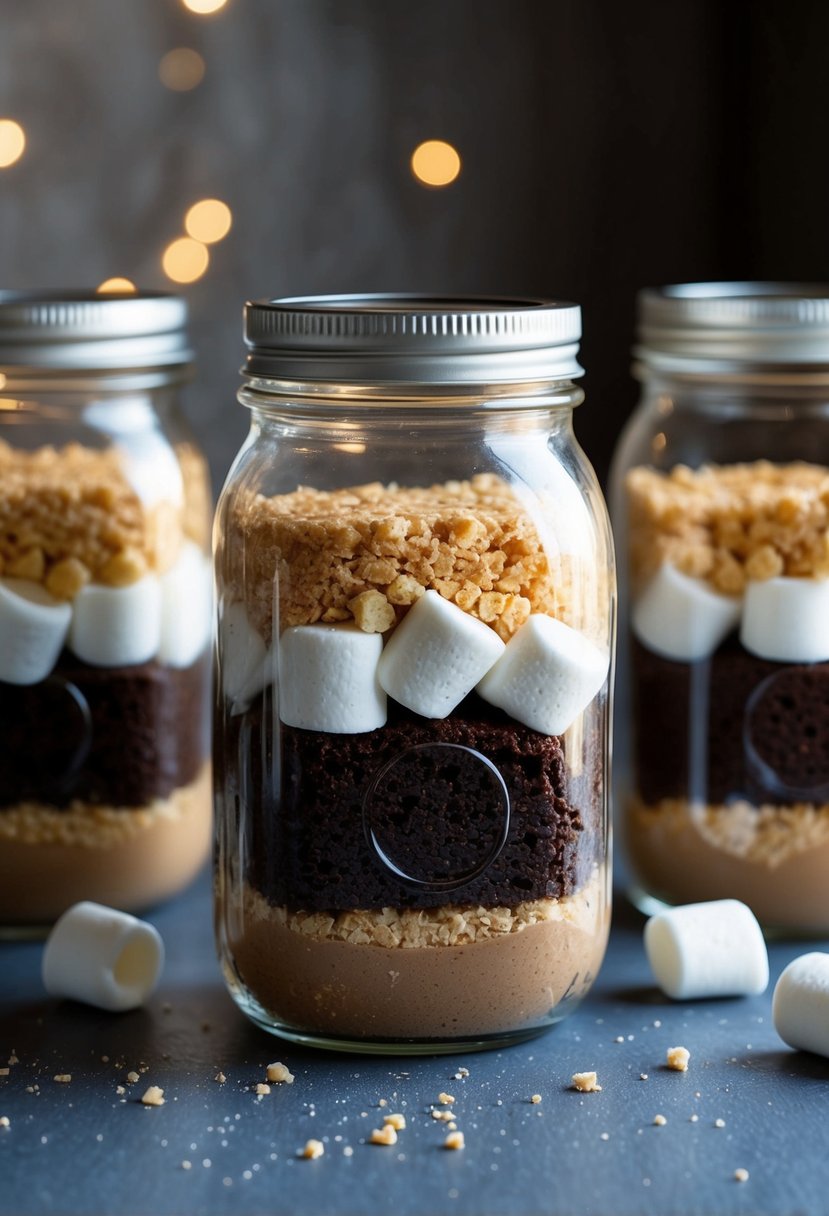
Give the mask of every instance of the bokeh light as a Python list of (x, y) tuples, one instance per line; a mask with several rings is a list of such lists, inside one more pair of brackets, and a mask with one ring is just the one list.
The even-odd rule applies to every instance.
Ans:
[(126, 294), (136, 292), (136, 286), (132, 281), (126, 278), (116, 276), (105, 280), (96, 288), (96, 292), (100, 294), (121, 293)]
[(185, 8), (194, 13), (200, 15), (206, 15), (214, 13), (222, 9), (226, 4), (228, 0), (182, 0)]
[(230, 208), (222, 200), (210, 198), (201, 200), (190, 207), (185, 216), (185, 230), (191, 238), (205, 244), (211, 244), (223, 239), (230, 230), (232, 223), (232, 214)]
[(204, 244), (189, 237), (182, 237), (171, 242), (164, 251), (162, 258), (162, 267), (168, 278), (177, 283), (191, 283), (202, 277), (209, 266), (209, 253)]
[(434, 187), (442, 187), (448, 185), (457, 178), (461, 170), (461, 157), (455, 148), (449, 143), (439, 140), (429, 140), (419, 144), (411, 156), (411, 168), (414, 175), (421, 183)]
[(17, 162), (22, 155), (26, 145), (25, 133), (19, 123), (11, 119), (0, 119), (0, 168), (6, 168)]
[(180, 47), (171, 50), (164, 55), (159, 63), (158, 74), (162, 83), (170, 90), (185, 92), (196, 88), (205, 77), (205, 62), (202, 56), (192, 48)]

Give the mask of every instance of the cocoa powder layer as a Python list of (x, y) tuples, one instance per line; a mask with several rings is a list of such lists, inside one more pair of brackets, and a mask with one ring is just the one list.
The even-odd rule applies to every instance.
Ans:
[[(439, 909), (426, 912), (422, 937), (377, 932), (376, 927), (395, 917), (392, 912), (339, 914), (356, 918), (354, 940), (343, 939), (337, 916), (313, 927), (311, 933), (287, 909), (271, 907), (252, 887), (245, 888), (240, 916), (232, 905), (219, 906), (227, 965), (273, 1023), (295, 1032), (330, 1039), (363, 1041), (466, 1040), (492, 1035), (527, 1032), (558, 1019), (591, 986), (603, 958), (609, 927), (609, 903), (606, 872), (602, 867), (579, 893), (557, 900), (533, 901), (534, 912), (523, 918), (503, 909)], [(456, 925), (459, 914), (464, 918), (463, 945), (453, 933), (446, 933), (446, 944), (416, 945), (413, 940), (441, 940), (439, 924)]]
[(69, 811), (31, 803), (12, 808), (0, 815), (0, 924), (17, 925), (48, 923), (79, 900), (92, 900), (130, 911), (143, 909), (178, 892), (193, 878), (208, 855), (212, 818), (210, 766), (205, 764), (194, 782), (174, 791), (172, 795), (140, 808), (74, 807)]
[(725, 806), (706, 806), (675, 798), (648, 805), (636, 800), (629, 808), (627, 827), (627, 850), (640, 884), (649, 895), (673, 904), (728, 898), (739, 899), (748, 905), (766, 928), (829, 934), (829, 806), (804, 805), (755, 807), (743, 801)]

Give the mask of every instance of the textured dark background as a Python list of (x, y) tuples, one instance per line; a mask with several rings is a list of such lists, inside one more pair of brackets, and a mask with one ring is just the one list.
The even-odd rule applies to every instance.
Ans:
[[(247, 296), (352, 290), (476, 291), (543, 294), (576, 300), (585, 307), (586, 403), (576, 428), (602, 475), (616, 435), (637, 394), (628, 373), (635, 289), (646, 284), (706, 277), (829, 278), (826, 220), (829, 186), (824, 152), (829, 5), (773, 0), (383, 0), (232, 0), (214, 17), (193, 16), (176, 0), (0, 0), (0, 114), (22, 122), (29, 142), (23, 159), (0, 174), (0, 286), (15, 288), (97, 284), (109, 275), (125, 275), (145, 286), (168, 286), (159, 259), (191, 202), (210, 195), (226, 199), (235, 214), (233, 231), (214, 251), (208, 275), (188, 289), (201, 371), (189, 407), (220, 478), (246, 426), (233, 397), (241, 355), (240, 308)], [(417, 142), (434, 136), (454, 142), (464, 159), (460, 179), (444, 190), (426, 190), (410, 175), (409, 158)], [(177, 45), (197, 48), (207, 63), (205, 81), (191, 93), (172, 93), (158, 81), (158, 60)]]

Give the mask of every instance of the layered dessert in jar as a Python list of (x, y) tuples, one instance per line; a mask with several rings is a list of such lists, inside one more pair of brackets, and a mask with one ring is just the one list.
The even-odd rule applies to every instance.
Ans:
[(596, 570), (561, 552), (547, 537), (540, 500), (521, 497), (495, 474), (419, 488), (374, 484), (329, 491), (307, 488), (271, 497), (240, 491), (230, 502), (220, 554), (219, 692), (215, 761), (219, 824), (217, 930), (226, 977), (239, 1003), (260, 1023), (295, 1037), (338, 1044), (467, 1043), (533, 1032), (563, 1016), (590, 986), (604, 954), (609, 918), (604, 772), (609, 621)]
[(75, 444), (24, 451), (0, 441), (0, 909), (0, 924), (23, 925), (50, 921), (79, 899), (91, 899), (133, 911), (180, 890), (205, 860), (211, 832), (209, 757), (209, 645), (211, 634), (211, 572), (204, 550), (207, 515), (203, 508), (206, 475), (202, 459), (185, 444), (179, 462), (168, 445), (146, 439), (147, 460), (113, 446), (101, 448)]
[(628, 844), (640, 883), (650, 895), (675, 903), (730, 897), (746, 901), (766, 926), (829, 932), (829, 469), (809, 463), (779, 465), (760, 461), (662, 472), (640, 466), (627, 474), (632, 588), (632, 679), (635, 733), (634, 791), (627, 822)]

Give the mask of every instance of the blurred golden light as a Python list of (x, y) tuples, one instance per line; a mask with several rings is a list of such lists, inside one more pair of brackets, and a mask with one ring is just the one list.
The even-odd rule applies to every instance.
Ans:
[(218, 11), (224, 7), (228, 0), (182, 0), (185, 7), (195, 14), (204, 15), (210, 14)]
[(136, 290), (136, 286), (131, 280), (121, 277), (112, 277), (101, 283), (96, 289), (97, 294), (124, 293), (134, 293)]
[(186, 214), (184, 224), (188, 235), (194, 239), (205, 244), (210, 244), (222, 240), (230, 230), (232, 223), (232, 214), (230, 208), (220, 199), (203, 199), (190, 207)]
[(204, 58), (192, 48), (182, 47), (168, 51), (160, 60), (158, 71), (161, 82), (168, 88), (175, 91), (189, 91), (197, 87), (204, 78), (206, 68)]
[(449, 143), (439, 140), (429, 140), (418, 145), (411, 157), (411, 168), (414, 175), (423, 184), (435, 187), (443, 187), (454, 181), (459, 175), (461, 168), (461, 158), (456, 149)]
[(171, 242), (166, 248), (162, 257), (162, 267), (168, 278), (178, 283), (192, 283), (203, 276), (209, 266), (209, 253), (204, 244), (189, 237), (182, 237)]
[(22, 127), (16, 121), (9, 119), (0, 119), (0, 168), (5, 168), (11, 166), (21, 157), (26, 145), (26, 138)]
[(4, 388), (6, 383), (6, 375), (0, 372), (0, 389)]

